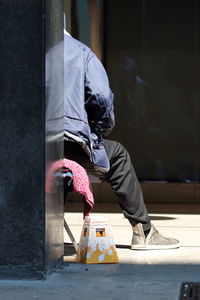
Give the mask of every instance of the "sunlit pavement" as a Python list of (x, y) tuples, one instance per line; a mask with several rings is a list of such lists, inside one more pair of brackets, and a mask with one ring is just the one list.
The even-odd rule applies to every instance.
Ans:
[[(178, 238), (182, 245), (179, 249), (168, 250), (136, 251), (130, 250), (130, 245), (132, 234), (132, 230), (128, 222), (121, 213), (97, 213), (96, 215), (103, 215), (109, 217), (113, 232), (120, 264), (101, 264), (89, 265), (77, 263), (66, 262), (63, 267), (56, 273), (50, 276), (44, 281), (0, 281), (0, 300), (45, 299), (90, 300), (97, 299), (160, 300), (174, 300), (178, 298), (181, 282), (200, 281), (200, 216), (188, 214), (151, 214), (152, 221), (158, 230), (165, 235)], [(65, 217), (77, 241), (79, 240), (83, 223), (82, 213), (66, 213)], [(68, 236), (64, 232), (65, 243), (70, 243)], [(67, 256), (67, 249), (73, 249), (69, 246), (65, 246)]]
[[(200, 264), (200, 215), (172, 214), (154, 214), (150, 215), (152, 221), (156, 228), (163, 234), (167, 236), (179, 239), (181, 247), (177, 249), (167, 250), (152, 250), (136, 251), (130, 250), (130, 246), (132, 235), (132, 230), (127, 220), (119, 213), (94, 213), (90, 215), (99, 215), (108, 216), (112, 229), (120, 263), (133, 264), (176, 264)], [(80, 236), (83, 223), (83, 217), (81, 213), (70, 213), (64, 215), (78, 243)], [(65, 232), (64, 234), (65, 242), (68, 243), (70, 242), (69, 238)]]
[[(181, 247), (177, 249), (167, 250), (152, 250), (136, 251), (130, 250), (130, 246), (132, 234), (132, 230), (128, 222), (121, 213), (96, 213), (90, 215), (101, 215), (108, 216), (111, 224), (119, 258), (120, 265), (93, 265), (69, 264), (68, 271), (74, 274), (81, 268), (82, 272), (86, 267), (91, 275), (91, 279), (98, 274), (104, 282), (110, 280), (116, 283), (116, 279), (124, 289), (131, 290), (130, 295), (127, 291), (123, 294), (124, 299), (178, 299), (178, 296), (181, 282), (194, 281), (200, 281), (200, 216), (193, 214), (151, 214), (151, 219), (156, 228), (164, 235), (179, 239), (181, 243)], [(79, 240), (83, 222), (82, 213), (70, 213), (65, 215), (69, 225), (72, 230), (77, 241)], [(114, 284), (113, 284), (113, 299), (120, 299), (119, 295)], [(65, 243), (71, 242), (65, 233)]]

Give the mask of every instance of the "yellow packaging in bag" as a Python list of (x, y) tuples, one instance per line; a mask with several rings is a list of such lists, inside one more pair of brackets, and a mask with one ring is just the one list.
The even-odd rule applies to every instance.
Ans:
[(78, 253), (77, 257), (77, 261), (88, 264), (111, 263), (118, 263), (118, 257), (113, 237), (112, 232), (111, 226), (108, 218), (104, 216), (89, 216), (85, 218), (81, 235), (79, 245)]

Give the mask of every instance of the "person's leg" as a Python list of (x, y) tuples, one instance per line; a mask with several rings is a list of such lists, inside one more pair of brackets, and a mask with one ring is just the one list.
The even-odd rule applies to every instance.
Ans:
[(104, 140), (105, 148), (110, 161), (110, 171), (105, 175), (104, 179), (110, 183), (114, 191), (118, 198), (120, 206), (125, 216), (129, 221), (131, 225), (135, 225), (138, 223), (142, 223), (145, 231), (150, 229), (150, 221), (145, 204), (144, 203), (142, 191), (136, 175), (129, 155), (127, 151), (119, 142), (108, 140)]
[(104, 176), (104, 180), (110, 183), (116, 195), (118, 196), (119, 202), (124, 214), (128, 219), (132, 226), (133, 230), (133, 234), (131, 246), (131, 249), (139, 250), (156, 249), (171, 249), (179, 247), (179, 241), (175, 239), (166, 237), (160, 234), (151, 223), (145, 206), (141, 189), (140, 185), (137, 178), (129, 155), (127, 151), (120, 143), (113, 141), (108, 140), (104, 140), (105, 148), (107, 153), (110, 160), (110, 171)]

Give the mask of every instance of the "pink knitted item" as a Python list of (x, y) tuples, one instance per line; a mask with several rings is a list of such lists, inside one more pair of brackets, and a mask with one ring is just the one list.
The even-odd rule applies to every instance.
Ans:
[(73, 175), (73, 185), (74, 191), (83, 195), (84, 195), (84, 217), (89, 215), (89, 213), (93, 207), (94, 205), (94, 200), (89, 181), (88, 176), (84, 168), (77, 163), (71, 160), (66, 159), (62, 159), (64, 160), (57, 161), (53, 163), (49, 171), (47, 176), (47, 180), (46, 191), (50, 193), (51, 191), (52, 193), (53, 183), (52, 181), (54, 177), (54, 172), (64, 166), (65, 167), (71, 170), (71, 171)]
[(89, 181), (88, 176), (84, 168), (77, 163), (71, 160), (65, 159), (63, 159), (63, 165), (67, 168), (71, 170), (73, 174), (73, 183), (74, 191), (84, 195), (85, 200), (84, 205), (84, 217), (87, 216), (93, 207), (94, 205), (94, 200)]

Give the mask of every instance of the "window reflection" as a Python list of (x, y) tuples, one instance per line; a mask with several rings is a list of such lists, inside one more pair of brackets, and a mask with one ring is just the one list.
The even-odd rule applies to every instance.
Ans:
[[(74, 1), (64, 0), (65, 8), (65, 12), (68, 17), (68, 30), (71, 32), (72, 36), (79, 40), (90, 47), (95, 53), (100, 60), (102, 60), (103, 44), (103, 20), (104, 0), (72, 0)], [(70, 10), (71, 14), (68, 14)]]
[(198, 84), (200, 75), (199, 62), (199, 20), (200, 6), (197, 0), (180, 3), (180, 1), (161, 1), (157, 0), (151, 1), (132, 1), (124, 0), (122, 6), (121, 1), (107, 1), (106, 18), (106, 42), (107, 66), (111, 85), (115, 93), (116, 105), (116, 126), (112, 137), (123, 142), (130, 152), (138, 175), (141, 180), (194, 181), (199, 181), (199, 152), (200, 148), (198, 123), (199, 117), (199, 100), (200, 89)]

